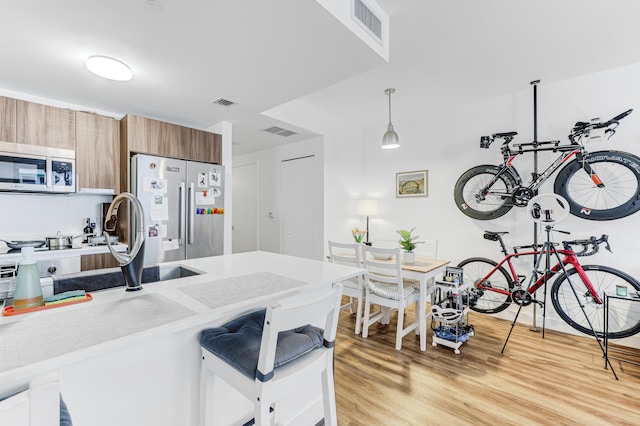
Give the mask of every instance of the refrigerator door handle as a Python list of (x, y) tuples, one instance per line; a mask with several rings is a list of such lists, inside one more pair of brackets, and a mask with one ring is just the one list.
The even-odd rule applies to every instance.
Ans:
[(188, 244), (193, 244), (194, 240), (194, 232), (195, 226), (194, 228), (195, 218), (195, 195), (194, 184), (190, 183), (188, 188), (189, 192), (188, 201), (188, 220), (187, 224), (188, 228)]
[(179, 186), (179, 215), (178, 238), (178, 244), (181, 245), (183, 244), (183, 235), (185, 231), (185, 183), (181, 182)]

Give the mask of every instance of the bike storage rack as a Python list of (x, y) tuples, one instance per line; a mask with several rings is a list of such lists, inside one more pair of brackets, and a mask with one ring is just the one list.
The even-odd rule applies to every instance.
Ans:
[[(543, 332), (542, 336), (544, 339), (544, 322), (546, 309), (546, 291), (548, 286), (547, 277), (551, 276), (551, 256), (554, 255), (564, 274), (567, 274), (565, 267), (551, 239), (551, 233), (555, 224), (565, 219), (569, 215), (568, 204), (564, 198), (557, 194), (543, 194), (532, 197), (527, 209), (535, 225), (544, 225), (546, 233), (546, 240), (542, 246), (540, 256), (535, 262), (530, 281), (526, 289), (523, 289), (522, 293), (523, 297), (529, 294), (529, 290), (537, 278), (537, 274), (544, 274), (544, 293), (542, 305), (543, 307)], [(583, 306), (580, 306), (585, 318), (591, 329), (592, 333), (602, 352), (605, 359), (605, 368), (607, 363), (617, 381), (619, 379), (606, 355), (606, 350), (596, 332)], [(516, 301), (512, 292), (512, 298), (519, 306), (504, 344), (501, 352), (503, 354), (523, 306), (532, 302), (535, 310), (535, 304), (540, 302), (536, 300), (535, 295), (532, 301), (526, 302), (524, 299)], [(544, 255), (545, 261), (545, 268), (543, 272), (540, 268), (541, 261)], [(558, 214), (555, 206), (567, 206)], [(570, 280), (567, 280), (575, 295), (578, 295)], [(551, 199), (551, 203), (543, 202), (544, 199)], [(569, 232), (556, 230), (558, 232), (567, 233)], [(550, 208), (552, 205), (555, 209)]]
[(463, 269), (459, 267), (446, 267), (442, 280), (436, 280), (434, 286), (434, 302), (431, 307), (433, 338), (432, 346), (442, 345), (454, 349), (454, 354), (460, 354), (460, 347), (474, 335), (473, 326), (467, 324), (467, 317), (469, 310), (469, 284), (463, 281)]

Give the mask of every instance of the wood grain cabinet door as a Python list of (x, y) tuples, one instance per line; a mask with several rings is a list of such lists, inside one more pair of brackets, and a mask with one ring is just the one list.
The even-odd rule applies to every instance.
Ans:
[(119, 141), (120, 129), (118, 120), (108, 117), (96, 114), (81, 112), (76, 112), (76, 167), (78, 178), (78, 189), (111, 189), (119, 193)]
[(4, 97), (0, 97), (0, 141), (5, 142), (16, 142), (16, 110), (17, 106), (16, 99)]
[(17, 100), (17, 143), (45, 146), (53, 148), (75, 150), (75, 120), (76, 112), (71, 110), (59, 108), (21, 100)]

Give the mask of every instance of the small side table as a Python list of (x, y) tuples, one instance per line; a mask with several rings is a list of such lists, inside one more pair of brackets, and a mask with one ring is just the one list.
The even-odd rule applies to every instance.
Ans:
[[(605, 368), (607, 370), (607, 366), (611, 366), (611, 369), (617, 381), (618, 378), (610, 363), (609, 358), (616, 359), (620, 361), (630, 363), (636, 365), (640, 365), (639, 363), (626, 359), (618, 358), (610, 356), (609, 351), (609, 334), (608, 330), (609, 326), (609, 319), (610, 299), (624, 300), (628, 302), (640, 302), (640, 297), (623, 296), (615, 295), (609, 295), (605, 293), (604, 296), (604, 334), (603, 332), (604, 346)], [(620, 352), (627, 352), (621, 349), (615, 349)]]

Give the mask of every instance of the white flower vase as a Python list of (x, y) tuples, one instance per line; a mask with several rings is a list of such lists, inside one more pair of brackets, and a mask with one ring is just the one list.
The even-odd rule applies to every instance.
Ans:
[(403, 255), (403, 261), (406, 263), (411, 264), (415, 263), (415, 252), (413, 252), (405, 251)]

